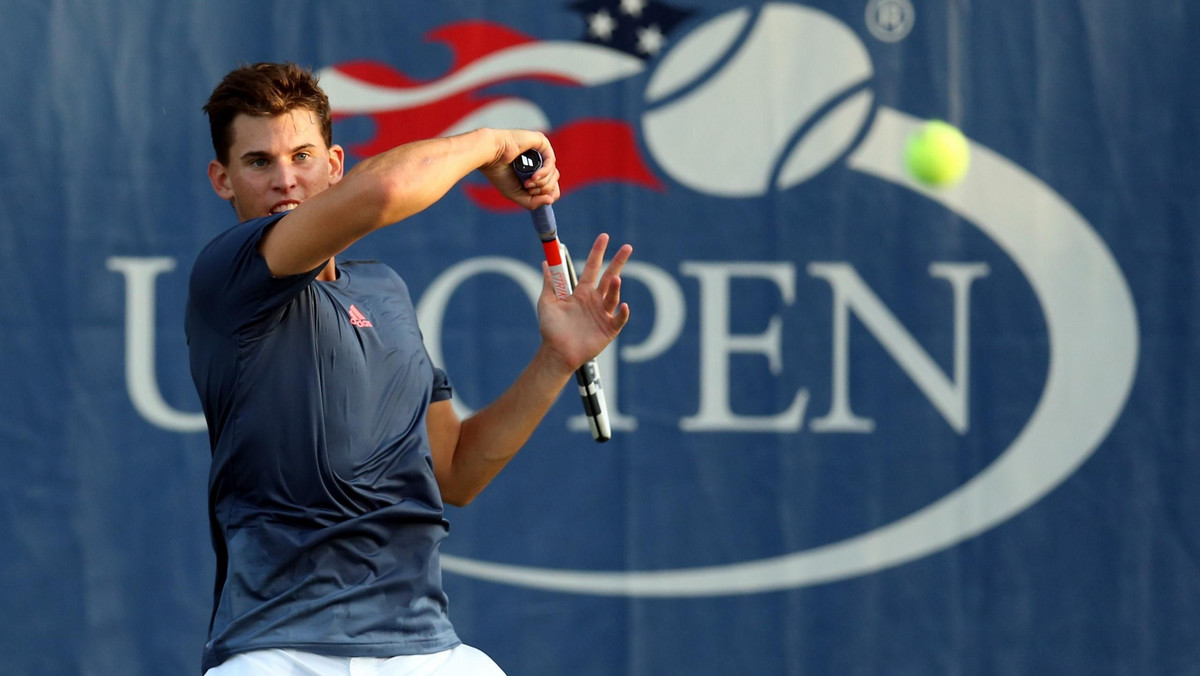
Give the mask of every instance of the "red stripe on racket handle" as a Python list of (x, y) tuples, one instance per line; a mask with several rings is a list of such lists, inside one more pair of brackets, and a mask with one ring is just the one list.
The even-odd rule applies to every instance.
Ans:
[(559, 266), (563, 265), (563, 260), (561, 254), (559, 242), (556, 237), (554, 241), (543, 242), (543, 248), (546, 260), (553, 267)]

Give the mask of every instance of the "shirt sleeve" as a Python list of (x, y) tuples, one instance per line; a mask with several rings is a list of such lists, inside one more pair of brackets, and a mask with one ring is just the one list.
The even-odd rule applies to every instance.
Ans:
[(284, 277), (274, 277), (258, 249), (258, 245), (266, 231), (277, 223), (285, 213), (242, 222), (214, 238), (199, 254), (193, 266), (189, 286), (189, 302), (210, 327), (226, 335), (234, 335), (263, 322), (304, 290), (322, 270), (325, 263), (308, 272)]
[(434, 402), (448, 400), (452, 398), (453, 394), (452, 387), (446, 372), (439, 368), (433, 366), (433, 385), (431, 401)]

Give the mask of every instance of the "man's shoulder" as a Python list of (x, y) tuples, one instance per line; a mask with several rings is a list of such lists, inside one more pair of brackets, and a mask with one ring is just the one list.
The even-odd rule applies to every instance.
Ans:
[(352, 259), (343, 261), (339, 260), (337, 265), (350, 268), (365, 270), (389, 271), (393, 274), (396, 274), (394, 270), (385, 263), (374, 259)]
[(408, 299), (412, 303), (409, 287), (403, 278), (391, 267), (385, 263), (375, 260), (361, 260), (338, 261), (338, 267), (349, 275), (349, 288), (353, 294), (378, 295), (394, 298)]
[(223, 230), (210, 239), (201, 250), (197, 257), (198, 264), (215, 256), (225, 258), (237, 251), (246, 249), (247, 245), (252, 245), (255, 249), (263, 232), (282, 217), (278, 214), (240, 222)]
[(241, 222), (216, 235), (200, 252), (193, 263), (189, 279), (187, 304), (189, 313), (202, 315), (211, 326), (220, 328), (221, 333), (230, 334), (265, 316), (297, 295), (312, 281), (318, 271), (289, 277), (275, 278), (257, 248), (263, 232), (280, 219), (279, 214)]
[(338, 260), (337, 265), (344, 270), (349, 272), (353, 278), (365, 278), (394, 280), (403, 284), (402, 278), (392, 267), (380, 261), (371, 259), (356, 259), (347, 261)]

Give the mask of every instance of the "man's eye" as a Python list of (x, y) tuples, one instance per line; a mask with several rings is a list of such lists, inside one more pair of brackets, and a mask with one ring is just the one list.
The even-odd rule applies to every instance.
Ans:
[(260, 158), (252, 161), (251, 166), (255, 168), (265, 168), (268, 164), (267, 160)]
[(301, 152), (296, 155), (296, 159), (300, 161), (307, 160), (310, 156), (310, 154), (306, 152)]

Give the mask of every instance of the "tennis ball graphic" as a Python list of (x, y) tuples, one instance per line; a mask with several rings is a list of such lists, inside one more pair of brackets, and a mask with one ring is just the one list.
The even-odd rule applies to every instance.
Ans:
[(909, 136), (906, 143), (904, 158), (905, 166), (912, 176), (922, 183), (937, 187), (949, 187), (960, 181), (969, 168), (969, 143), (959, 129), (941, 120), (932, 120), (927, 122)]
[(855, 139), (871, 111), (873, 95), (866, 85), (873, 73), (869, 55), (858, 37), (844, 24), (820, 10), (793, 4), (767, 3), (757, 14), (744, 8), (718, 15), (694, 30), (670, 50), (652, 74), (646, 89), (647, 111), (643, 114), (642, 129), (647, 149), (663, 171), (683, 185), (700, 192), (726, 197), (756, 197), (803, 182), (839, 158)]

